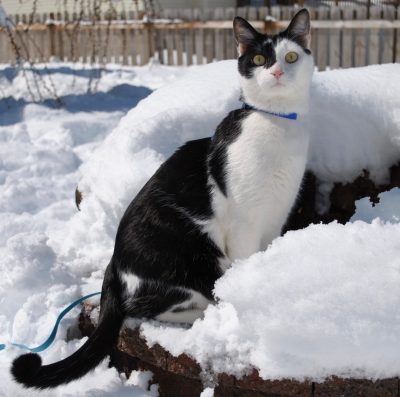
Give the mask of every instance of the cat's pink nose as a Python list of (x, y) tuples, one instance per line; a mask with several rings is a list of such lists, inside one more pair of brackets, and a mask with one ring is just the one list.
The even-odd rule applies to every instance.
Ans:
[(285, 73), (280, 69), (278, 68), (273, 71), (271, 71), (271, 74), (277, 79), (278, 79)]

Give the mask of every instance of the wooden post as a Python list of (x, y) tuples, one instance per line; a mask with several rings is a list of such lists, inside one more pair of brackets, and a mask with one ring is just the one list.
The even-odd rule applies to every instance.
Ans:
[[(352, 30), (348, 29), (344, 29), (342, 36), (342, 67), (346, 68), (353, 66), (353, 34)], [(343, 20), (353, 20), (354, 9), (350, 7), (343, 9)]]
[[(394, 30), (386, 29), (382, 31), (381, 42), (382, 42), (381, 63), (390, 63), (394, 62), (395, 55), (394, 40)], [(395, 14), (395, 10), (393, 6), (385, 6), (383, 9), (383, 19), (388, 20), (394, 20)]]
[[(340, 67), (341, 61), (341, 50), (340, 46), (341, 36), (340, 38), (341, 32), (337, 29), (329, 29), (329, 57), (328, 64), (331, 69)], [(330, 20), (338, 20), (342, 17), (340, 15), (341, 11), (340, 8), (336, 6), (332, 6), (330, 9)]]
[[(329, 42), (328, 37), (328, 33), (327, 29), (318, 29), (317, 54), (316, 63), (320, 71), (324, 71), (326, 69), (328, 62), (328, 48)], [(322, 6), (318, 8), (318, 20), (324, 20), (328, 19), (328, 11), (327, 7)]]
[(56, 39), (55, 34), (56, 36), (54, 21), (55, 17), (54, 13), (49, 13), (49, 17), (52, 22), (47, 23), (48, 34), (49, 40), (49, 53), (50, 57), (52, 57), (56, 55)]
[[(368, 64), (379, 64), (380, 42), (380, 29), (369, 29), (368, 34), (368, 39), (367, 44), (368, 42), (367, 50), (368, 60)], [(381, 15), (381, 8), (377, 6), (372, 6), (370, 10), (370, 18), (375, 20), (381, 18), (380, 13)]]
[[(395, 32), (395, 52), (394, 61), (398, 63), (400, 62), (400, 29), (396, 29)], [(398, 0), (397, 7), (397, 20), (400, 20), (400, 0)]]
[[(354, 29), (354, 66), (358, 67), (361, 66), (365, 66), (367, 63), (367, 52), (366, 48), (367, 38), (367, 33), (365, 29)], [(365, 20), (367, 17), (367, 11), (365, 7), (358, 7), (355, 9), (356, 13), (356, 19), (361, 20)]]

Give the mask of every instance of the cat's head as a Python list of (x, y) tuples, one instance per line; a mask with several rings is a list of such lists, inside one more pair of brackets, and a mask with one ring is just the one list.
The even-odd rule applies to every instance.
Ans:
[(238, 67), (241, 78), (242, 100), (250, 105), (260, 109), (275, 112), (294, 112), (303, 113), (308, 110), (309, 90), (314, 64), (310, 49), (310, 18), (307, 9), (302, 9), (294, 16), (287, 29), (276, 35), (271, 36), (257, 32), (247, 21), (239, 17), (234, 18), (234, 32), (239, 52)]

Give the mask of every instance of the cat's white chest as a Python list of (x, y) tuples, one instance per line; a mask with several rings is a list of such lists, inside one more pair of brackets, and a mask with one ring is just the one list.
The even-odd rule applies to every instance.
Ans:
[(226, 173), (226, 197), (220, 193), (213, 194), (213, 206), (216, 224), (224, 249), (225, 254), (232, 260), (246, 257), (262, 249), (266, 249), (273, 239), (279, 235), (297, 196), (305, 168), (308, 144), (308, 137), (298, 122), (267, 115), (260, 112), (254, 112), (242, 121), (241, 135), (227, 148)]

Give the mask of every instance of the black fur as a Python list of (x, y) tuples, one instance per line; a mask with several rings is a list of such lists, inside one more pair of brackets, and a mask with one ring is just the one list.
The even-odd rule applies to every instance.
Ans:
[(225, 170), (227, 147), (236, 140), (240, 134), (241, 128), (241, 121), (249, 114), (249, 110), (240, 109), (230, 112), (217, 128), (213, 139), (213, 143), (210, 152), (208, 161), (210, 173), (219, 188), (224, 195), (227, 196), (226, 186)]
[[(210, 193), (207, 181), (207, 155), (210, 148), (211, 138), (206, 138), (187, 143), (165, 162), (139, 193), (123, 215), (117, 234), (113, 259), (121, 271), (134, 273), (142, 279), (152, 282), (164, 283), (172, 286), (190, 288), (200, 292), (208, 298), (212, 298), (212, 290), (216, 279), (221, 276), (217, 260), (224, 255), (214, 243), (192, 220), (192, 216), (202, 219), (209, 218), (212, 214)], [(145, 288), (151, 289), (151, 285)]]

